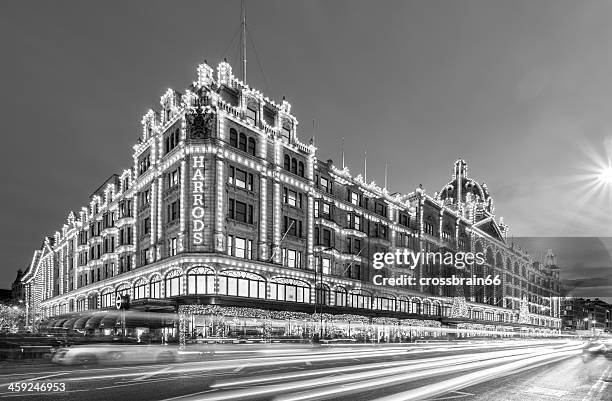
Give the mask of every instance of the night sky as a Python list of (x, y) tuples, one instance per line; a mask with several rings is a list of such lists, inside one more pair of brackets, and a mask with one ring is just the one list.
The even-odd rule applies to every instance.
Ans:
[[(298, 134), (304, 143), (312, 136), (312, 120), (316, 118), (316, 140), (320, 158), (340, 161), (340, 142), (344, 136), (347, 162), (355, 175), (363, 170), (363, 152), (368, 149), (368, 178), (382, 184), (385, 161), (389, 162), (389, 186), (392, 191), (409, 192), (421, 184), (432, 194), (449, 181), (453, 162), (459, 155), (468, 161), (470, 176), (486, 182), (495, 201), (497, 216), (504, 216), (513, 236), (612, 237), (610, 185), (598, 184), (595, 172), (612, 157), (612, 2), (559, 0), (519, 1), (310, 1), (247, 1), (248, 34), (248, 83), (278, 101), (285, 95), (300, 123)], [(0, 199), (2, 229), (0, 233), (0, 288), (9, 287), (18, 268), (25, 268), (44, 237), (60, 228), (70, 210), (78, 210), (109, 175), (131, 166), (132, 147), (141, 132), (140, 119), (149, 107), (159, 107), (159, 99), (168, 87), (183, 91), (196, 77), (196, 66), (206, 60), (214, 66), (225, 57), (239, 72), (237, 38), (240, 22), (240, 1), (4, 1), (0, 6), (0, 46), (2, 50), (0, 112), (3, 121), (0, 172), (4, 190)], [(580, 241), (566, 241), (559, 264), (575, 272), (578, 251)], [(608, 247), (594, 264), (602, 277), (612, 271)]]

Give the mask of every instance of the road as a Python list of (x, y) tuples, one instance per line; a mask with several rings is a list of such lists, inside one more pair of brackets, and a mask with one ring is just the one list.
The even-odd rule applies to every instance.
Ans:
[[(16, 365), (0, 367), (0, 398), (36, 400), (249, 400), (297, 401), (302, 400), (407, 400), (548, 401), (553, 400), (612, 401), (612, 360), (600, 355), (584, 355), (584, 343), (565, 341), (510, 341), (506, 342), (471, 343), (409, 344), (326, 346), (294, 345), (228, 345), (215, 347), (215, 354), (207, 356), (203, 361), (155, 365), (67, 367), (48, 364), (32, 365)], [(52, 393), (8, 391), (9, 383), (27, 381), (65, 383), (65, 391)]]

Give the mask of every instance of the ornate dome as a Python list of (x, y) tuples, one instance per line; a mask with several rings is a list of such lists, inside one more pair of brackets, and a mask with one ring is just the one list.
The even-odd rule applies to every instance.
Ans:
[(467, 164), (464, 159), (459, 159), (454, 163), (452, 180), (445, 185), (440, 191), (436, 197), (448, 205), (454, 205), (459, 209), (459, 205), (474, 204), (481, 205), (483, 209), (490, 213), (493, 213), (493, 204), (492, 199), (487, 190), (486, 184), (480, 184), (476, 181), (468, 176), (468, 171)]

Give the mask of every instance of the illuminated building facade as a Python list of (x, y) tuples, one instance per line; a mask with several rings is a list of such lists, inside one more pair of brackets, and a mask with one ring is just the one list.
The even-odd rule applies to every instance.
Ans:
[[(147, 112), (142, 119), (142, 134), (134, 148), (132, 167), (110, 177), (92, 196), (89, 205), (69, 214), (66, 222), (54, 236), (45, 238), (22, 278), (30, 320), (37, 315), (60, 326), (86, 311), (113, 310), (118, 296), (129, 295), (131, 310), (177, 312), (179, 317), (173, 332), (182, 338), (252, 334), (310, 337), (320, 332), (325, 336), (364, 335), (381, 339), (403, 338), (407, 327), (454, 327), (506, 331), (551, 332), (560, 329), (558, 272), (552, 254), (546, 263), (537, 263), (506, 240), (507, 227), (495, 219), (492, 199), (486, 188), (469, 178), (464, 160), (455, 162), (452, 180), (432, 197), (420, 188), (408, 195), (394, 194), (330, 162), (317, 159), (315, 146), (298, 141), (296, 120), (287, 101), (274, 102), (235, 77), (229, 64), (222, 62), (216, 70), (204, 63), (197, 68), (197, 80), (183, 94), (170, 89), (161, 97), (161, 110)], [(500, 276), (500, 286), (447, 286), (385, 287), (373, 285), (373, 275), (396, 276), (407, 272), (405, 268), (389, 266), (380, 271), (371, 268), (374, 252), (393, 252), (398, 249), (423, 250), (472, 250), (484, 253), (487, 264), (456, 272), (436, 265), (420, 265), (408, 273), (418, 278), (452, 274)], [(96, 327), (80, 321), (81, 328)]]

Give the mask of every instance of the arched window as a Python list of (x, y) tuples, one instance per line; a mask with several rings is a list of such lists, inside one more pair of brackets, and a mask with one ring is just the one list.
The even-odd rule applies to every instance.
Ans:
[(244, 133), (240, 133), (239, 137), (239, 141), (238, 148), (241, 150), (246, 152), (247, 150), (247, 138), (245, 134)]
[(256, 155), (256, 142), (254, 138), (250, 137), (248, 139), (248, 153), (254, 156)]
[(84, 296), (83, 298), (81, 298), (76, 300), (76, 310), (78, 311), (82, 311), (86, 310), (86, 300)]
[(92, 294), (91, 293), (88, 297), (88, 305), (87, 309), (91, 310), (92, 309), (97, 309), (98, 305), (98, 294), (96, 293)]
[(424, 301), (422, 304), (422, 314), (429, 315), (431, 314), (430, 304), (428, 301)]
[(334, 290), (334, 305), (337, 306), (342, 306), (342, 307), (346, 306), (346, 293), (347, 293), (345, 289), (341, 287), (336, 287)]
[(187, 287), (188, 285), (187, 294), (214, 294), (214, 275), (213, 270), (202, 267), (197, 267), (190, 270), (187, 275)]
[(101, 307), (104, 308), (109, 308), (114, 306), (114, 304), (113, 293), (111, 289), (107, 289), (102, 291), (101, 298)]
[(149, 295), (150, 298), (158, 299), (161, 298), (161, 285), (162, 281), (161, 276), (157, 275), (152, 278), (150, 282)]
[(300, 177), (304, 177), (304, 166), (303, 162), (300, 161), (298, 164), (298, 174)]
[(133, 294), (133, 298), (134, 300), (138, 299), (142, 299), (146, 297), (146, 283), (144, 279), (139, 279), (134, 285)]
[(115, 291), (116, 295), (120, 295), (122, 296), (129, 295), (130, 291), (130, 285), (127, 283), (123, 283), (118, 286)]
[(351, 292), (349, 295), (349, 306), (354, 308), (371, 309), (371, 296), (368, 294)]
[(378, 310), (383, 310), (394, 311), (395, 309), (395, 302), (396, 302), (394, 298), (382, 297), (376, 297), (375, 299), (375, 303), (374, 308)]
[(233, 128), (231, 128), (230, 131), (230, 145), (233, 147), (237, 148), (238, 146), (238, 135), (237, 131)]
[(405, 298), (400, 298), (398, 302), (398, 311), (406, 313), (408, 313), (410, 309), (410, 305), (408, 300)]
[(285, 278), (279, 278), (270, 284), (270, 299), (281, 301), (304, 303), (310, 303), (310, 287), (307, 283), (297, 280)]
[(432, 315), (439, 316), (441, 312), (440, 309), (440, 307), (438, 303), (433, 303), (431, 306), (430, 314)]
[(225, 295), (265, 299), (266, 297), (266, 282), (261, 276), (251, 273), (239, 271), (228, 270), (220, 273), (218, 279), (218, 283), (219, 287), (218, 292), (221, 295)]
[(284, 169), (288, 171), (290, 171), (291, 159), (289, 156), (290, 155), (285, 155), (284, 158)]
[(291, 172), (295, 174), (297, 174), (297, 159), (293, 158), (292, 157), (291, 164)]
[(318, 284), (316, 288), (316, 304), (321, 305), (328, 305), (329, 303), (330, 291), (328, 286)]
[(180, 295), (181, 293), (180, 279), (181, 273), (179, 270), (175, 270), (171, 272), (166, 276), (165, 288), (165, 292), (166, 298), (169, 297)]
[(411, 303), (411, 313), (416, 314), (420, 314), (422, 313), (421, 308), (421, 304), (420, 300), (416, 299), (413, 299)]

